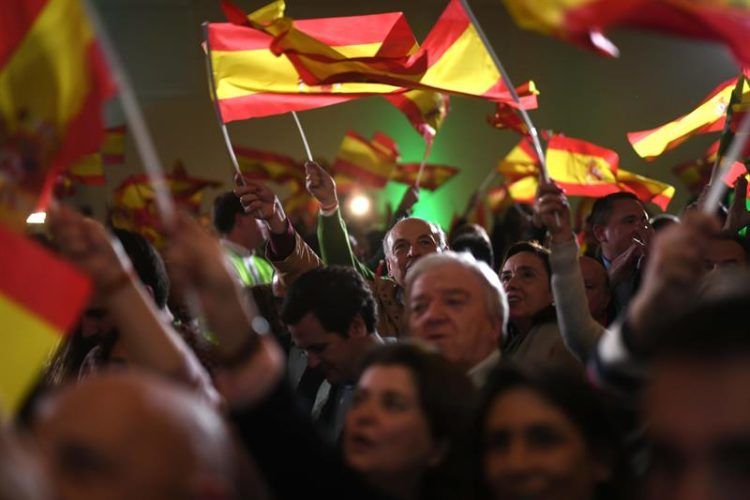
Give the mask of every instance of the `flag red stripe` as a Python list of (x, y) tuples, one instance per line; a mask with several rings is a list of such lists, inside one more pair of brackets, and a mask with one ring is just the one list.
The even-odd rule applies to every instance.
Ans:
[(0, 50), (0, 67), (4, 66), (12, 56), (27, 35), (37, 18), (47, 5), (50, 0), (4, 0), (3, 5), (3, 15), (0, 16)]
[(388, 183), (388, 178), (383, 176), (378, 175), (365, 169), (360, 166), (338, 158), (332, 167), (333, 172), (346, 174), (357, 179), (357, 183), (364, 184), (375, 187), (383, 187)]
[(367, 96), (367, 94), (337, 94), (294, 94), (272, 93), (257, 93), (238, 97), (220, 100), (219, 104), (223, 121), (227, 123), (232, 121), (269, 116), (294, 111), (301, 111), (333, 105)]
[[(0, 226), (0, 277), (0, 293), (26, 308), (31, 313), (45, 320), (63, 333), (68, 331), (77, 318), (77, 312), (86, 300), (90, 291), (89, 281), (70, 264), (57, 258), (53, 254), (27, 239)], [(13, 332), (22, 336), (24, 332)]]
[(601, 158), (612, 166), (613, 172), (619, 164), (619, 156), (615, 151), (607, 149), (585, 141), (559, 135), (552, 137), (548, 144), (548, 149), (553, 149), (589, 156), (595, 156)]
[(302, 168), (300, 164), (292, 158), (288, 156), (279, 154), (273, 152), (257, 150), (252, 148), (237, 146), (233, 146), (235, 153), (240, 156), (247, 158), (280, 163), (292, 167), (298, 167)]

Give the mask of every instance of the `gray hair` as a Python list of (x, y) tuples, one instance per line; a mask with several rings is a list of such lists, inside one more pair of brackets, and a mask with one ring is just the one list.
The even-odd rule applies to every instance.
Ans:
[(491, 317), (498, 319), (502, 327), (501, 336), (505, 336), (508, 321), (509, 307), (506, 293), (497, 274), (484, 261), (479, 261), (467, 252), (460, 252), (447, 251), (439, 253), (434, 253), (420, 258), (408, 271), (405, 285), (407, 301), (412, 287), (419, 276), (430, 270), (453, 264), (456, 264), (474, 273), (480, 280), (486, 293), (487, 309)]
[(387, 231), (383, 239), (383, 250), (386, 257), (390, 255), (391, 251), (389, 241), (393, 230), (401, 221), (413, 219), (421, 221), (428, 225), (430, 228), (431, 235), (436, 239), (438, 251), (444, 251), (448, 248), (446, 235), (442, 228), (437, 224), (418, 217), (408, 217), (399, 220)]

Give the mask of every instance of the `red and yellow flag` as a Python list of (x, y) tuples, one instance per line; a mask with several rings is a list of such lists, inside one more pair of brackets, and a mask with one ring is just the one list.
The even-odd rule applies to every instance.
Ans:
[[(103, 136), (101, 109), (103, 102), (113, 93), (114, 89), (91, 27), (79, 0), (9, 0), (3, 3), (3, 14), (0, 20), (0, 143), (5, 159), (0, 166), (0, 191), (19, 189), (34, 196), (42, 195), (42, 205), (53, 186), (57, 174), (68, 165), (82, 156), (97, 150)], [(5, 211), (26, 210), (31, 207), (6, 207)], [(14, 197), (5, 195), (0, 198), (7, 200)]]
[(331, 170), (336, 174), (341, 174), (356, 179), (360, 184), (383, 188), (387, 183), (396, 165), (398, 157), (394, 155), (393, 147), (384, 142), (382, 133), (373, 140), (369, 141), (352, 131), (347, 131)]
[(674, 187), (666, 183), (652, 179), (621, 169), (617, 169), (617, 184), (622, 190), (632, 192), (644, 203), (650, 202), (658, 206), (665, 211), (667, 207), (674, 195), (675, 191)]
[[(457, 168), (443, 165), (431, 164), (424, 165), (419, 187), (431, 191), (436, 190), (452, 179), (460, 171)], [(420, 167), (419, 163), (401, 163), (396, 166), (391, 180), (393, 181), (415, 186)]]
[(709, 183), (713, 167), (716, 161), (719, 144), (719, 141), (715, 141), (708, 149), (702, 157), (692, 161), (680, 164), (672, 168), (673, 173), (682, 181), (692, 195), (698, 196), (706, 185)]
[(412, 125), (428, 144), (432, 142), (446, 117), (450, 108), (449, 96), (443, 93), (421, 90), (411, 90), (400, 94), (386, 95), (385, 99), (401, 111), (408, 119)]
[(124, 163), (124, 146), (125, 126), (106, 129), (104, 141), (99, 152), (85, 156), (76, 162), (60, 175), (64, 178), (60, 182), (67, 185), (74, 181), (86, 185), (103, 185), (107, 182), (104, 172), (104, 166), (120, 165)]
[[(722, 83), (716, 88), (691, 112), (664, 125), (650, 130), (628, 133), (628, 138), (636, 151), (640, 156), (650, 160), (655, 158), (667, 151), (673, 149), (694, 135), (710, 132), (722, 131), (726, 118), (726, 110), (738, 78), (734, 78)], [(745, 82), (743, 88), (743, 94), (750, 94), (750, 86)]]
[(610, 28), (621, 27), (643, 28), (669, 34), (720, 42), (732, 50), (735, 57), (742, 65), (750, 66), (750, 46), (747, 42), (748, 27), (750, 23), (750, 4), (744, 0), (546, 0), (505, 0), (506, 5), (519, 26), (546, 34), (550, 34), (614, 57), (620, 52), (602, 33)]
[(4, 321), (0, 332), (0, 408), (14, 413), (36, 380), (40, 371), (63, 337), (72, 327), (87, 303), (91, 287), (88, 279), (72, 266), (30, 240), (0, 225), (0, 317)]
[(304, 185), (305, 181), (305, 172), (303, 164), (286, 155), (244, 147), (237, 146), (233, 146), (242, 174), (247, 178), (274, 182), (279, 183), (285, 183), (290, 181)]
[(538, 175), (539, 169), (539, 161), (535, 150), (529, 138), (525, 137), (510, 151), (507, 156), (498, 163), (497, 171), (507, 179), (513, 181), (532, 175)]
[(496, 106), (496, 112), (492, 115), (488, 116), (488, 121), (491, 126), (498, 129), (509, 129), (514, 131), (523, 136), (529, 135), (529, 128), (519, 115), (517, 110), (503, 103), (498, 103)]
[[(354, 55), (322, 53), (317, 44), (309, 44), (302, 40), (284, 37), (275, 41), (279, 50), (290, 58), (303, 80), (309, 85), (363, 82), (376, 82), (387, 85), (478, 97), (517, 106), (503, 82), (500, 72), (459, 0), (451, 0), (420, 48), (406, 57), (401, 50), (395, 57), (385, 57), (381, 54), (359, 57)], [(517, 89), (522, 106), (527, 109), (536, 108), (538, 91), (533, 82), (528, 82)]]
[[(225, 122), (316, 108), (335, 104), (366, 96), (388, 94), (405, 90), (397, 87), (370, 83), (354, 83), (334, 85), (307, 85), (303, 83), (297, 70), (286, 55), (276, 55), (272, 49), (273, 36), (257, 29), (226, 23), (208, 23), (208, 44), (217, 96), (222, 117)], [(315, 19), (295, 21), (295, 27), (305, 35), (324, 42), (336, 52), (349, 57), (375, 56), (394, 34), (409, 39), (410, 29), (404, 25), (403, 13), (388, 13), (374, 15)]]
[[(111, 217), (111, 222), (114, 227), (135, 231), (147, 238), (157, 247), (161, 247), (164, 243), (154, 189), (147, 175), (143, 174), (137, 174), (127, 177), (113, 193), (113, 205)], [(205, 189), (221, 187), (221, 183), (212, 180), (190, 177), (181, 162), (177, 161), (171, 173), (165, 175), (165, 181), (177, 207), (196, 215), (200, 212)]]
[(619, 155), (613, 151), (582, 140), (567, 137), (560, 135), (555, 135), (549, 140), (546, 156), (546, 163), (549, 176), (569, 195), (600, 197), (618, 191), (616, 174), (619, 162)]

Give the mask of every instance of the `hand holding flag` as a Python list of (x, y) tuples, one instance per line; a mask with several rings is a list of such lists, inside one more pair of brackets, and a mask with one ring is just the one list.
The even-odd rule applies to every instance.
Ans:
[(306, 178), (305, 183), (307, 191), (319, 202), (322, 210), (328, 212), (335, 210), (339, 205), (335, 182), (331, 175), (323, 169), (320, 165), (313, 161), (309, 161), (305, 163), (305, 172)]

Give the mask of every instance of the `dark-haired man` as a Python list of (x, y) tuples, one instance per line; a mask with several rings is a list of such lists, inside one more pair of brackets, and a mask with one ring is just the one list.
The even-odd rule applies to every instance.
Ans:
[(653, 231), (643, 204), (634, 194), (627, 192), (619, 192), (597, 199), (593, 206), (590, 218), (593, 234), (599, 245), (600, 253), (599, 257), (608, 272), (613, 293), (613, 299), (617, 312), (624, 310), (637, 289), (640, 281), (640, 270), (642, 261), (646, 254)]
[(286, 323), (296, 345), (306, 353), (309, 368), (322, 368), (326, 381), (319, 390), (311, 412), (331, 440), (336, 441), (343, 424), (343, 418), (350, 403), (352, 385), (356, 382), (360, 363), (366, 353), (373, 347), (384, 342), (375, 331), (377, 320), (377, 308), (370, 288), (363, 278), (351, 267), (333, 266), (311, 270), (299, 277), (288, 289), (282, 311), (282, 318)]
[(273, 276), (273, 269), (269, 262), (255, 253), (255, 249), (264, 243), (266, 238), (263, 224), (250, 214), (246, 214), (238, 197), (232, 191), (223, 193), (215, 198), (213, 208), (213, 225), (221, 237), (220, 241), (225, 252), (233, 274), (243, 286), (248, 286), (271, 283)]

